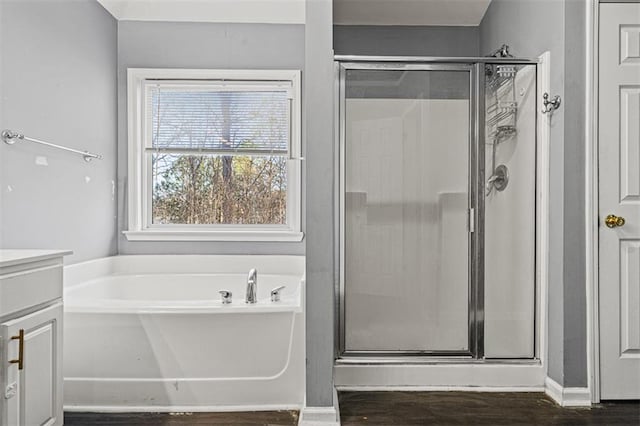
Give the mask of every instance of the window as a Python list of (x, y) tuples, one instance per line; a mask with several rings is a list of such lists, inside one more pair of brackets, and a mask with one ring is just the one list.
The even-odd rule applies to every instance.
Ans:
[(300, 146), (300, 71), (128, 69), (129, 167), (129, 226), (125, 234), (129, 240), (234, 240), (257, 241), (300, 241), (302, 237), (300, 226), (301, 183)]

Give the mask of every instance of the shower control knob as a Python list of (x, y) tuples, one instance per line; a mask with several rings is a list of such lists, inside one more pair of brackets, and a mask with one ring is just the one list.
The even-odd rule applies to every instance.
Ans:
[(626, 222), (624, 218), (622, 217), (611, 214), (609, 214), (605, 219), (605, 223), (607, 227), (611, 228), (620, 227), (624, 226)]

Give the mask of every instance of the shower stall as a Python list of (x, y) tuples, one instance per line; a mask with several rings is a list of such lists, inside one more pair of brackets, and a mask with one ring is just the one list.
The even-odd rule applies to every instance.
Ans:
[(537, 61), (508, 58), (438, 58), (336, 57), (339, 157), (339, 287), (337, 291), (336, 364), (467, 362), (534, 362), (537, 357), (537, 320), (536, 255)]

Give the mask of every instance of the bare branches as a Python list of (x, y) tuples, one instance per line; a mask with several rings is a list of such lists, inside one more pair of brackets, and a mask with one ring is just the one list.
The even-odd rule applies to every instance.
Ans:
[(265, 157), (227, 156), (164, 155), (168, 165), (163, 172), (153, 174), (158, 178), (154, 183), (153, 206), (153, 222), (163, 224), (286, 224), (286, 158), (278, 156)]

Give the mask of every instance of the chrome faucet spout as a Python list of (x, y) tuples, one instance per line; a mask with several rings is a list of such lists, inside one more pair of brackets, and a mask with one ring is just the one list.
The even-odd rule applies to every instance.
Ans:
[(257, 302), (257, 283), (258, 279), (257, 274), (257, 270), (254, 268), (249, 271), (247, 282), (246, 295), (246, 303), (253, 304)]

